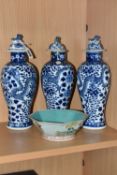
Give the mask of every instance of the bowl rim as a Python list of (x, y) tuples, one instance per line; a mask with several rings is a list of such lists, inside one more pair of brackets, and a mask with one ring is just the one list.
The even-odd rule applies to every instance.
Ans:
[(33, 120), (31, 121), (35, 120), (33, 121), (36, 122), (40, 124), (41, 126), (41, 124), (50, 125), (61, 125), (59, 126), (64, 125), (65, 125), (69, 124), (73, 122), (79, 123), (84, 121), (85, 119), (80, 120), (76, 120), (67, 122), (49, 122), (39, 121), (35, 119), (31, 119)]
[[(41, 124), (44, 123), (42, 124), (56, 125), (65, 125), (72, 122), (76, 122), (85, 121), (88, 117), (84, 112), (80, 110), (68, 109), (47, 109), (43, 110), (39, 110), (30, 114), (29, 117), (32, 121), (37, 122)], [(40, 112), (54, 111), (58, 111), (56, 112), (61, 111), (63, 110), (66, 111), (70, 111), (71, 112), (72, 111), (77, 112), (83, 114), (82, 118), (83, 117), (84, 118), (80, 119), (73, 120), (66, 122), (58, 122), (60, 121), (56, 122), (58, 121), (53, 122), (55, 121), (39, 121), (39, 120), (35, 118), (34, 119), (32, 115), (33, 115)]]

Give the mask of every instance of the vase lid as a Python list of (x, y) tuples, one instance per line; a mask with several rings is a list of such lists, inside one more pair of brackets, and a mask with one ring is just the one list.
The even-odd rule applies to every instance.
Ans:
[(11, 39), (11, 43), (9, 49), (8, 48), (9, 52), (13, 53), (17, 53), (26, 52), (29, 58), (33, 58), (33, 55), (31, 51), (28, 46), (27, 46), (23, 40), (23, 36), (21, 34), (17, 34), (16, 37)]
[(63, 46), (65, 45), (61, 43), (61, 38), (58, 36), (56, 36), (53, 43), (51, 45), (50, 43), (49, 50), (52, 52), (63, 53), (67, 52), (67, 50), (65, 46)]
[(86, 52), (103, 52), (104, 50), (104, 48), (101, 42), (101, 37), (97, 35), (96, 34), (93, 38), (89, 39), (88, 44), (88, 48), (87, 46)]

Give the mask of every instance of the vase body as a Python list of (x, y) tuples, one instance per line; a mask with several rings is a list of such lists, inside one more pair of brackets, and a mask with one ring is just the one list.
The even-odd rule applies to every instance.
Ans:
[(70, 104), (72, 97), (74, 89), (75, 81), (75, 70), (73, 65), (69, 63), (68, 62), (66, 59), (66, 53), (58, 53), (54, 52), (52, 53), (51, 54), (51, 58), (50, 62), (49, 62), (43, 66), (41, 73), (41, 83), (43, 91), (46, 101), (46, 105), (48, 109), (68, 109), (70, 106)]
[(101, 129), (105, 127), (106, 126), (105, 115), (105, 109), (109, 91), (110, 85), (110, 70), (107, 64), (104, 63), (102, 59), (102, 52), (87, 52), (86, 57), (87, 60), (80, 66), (77, 72), (77, 85), (81, 100), (82, 106), (84, 111), (88, 116), (89, 117), (84, 124), (84, 128), (91, 129)]
[(37, 72), (35, 68), (31, 63), (27, 62), (27, 54), (24, 52), (14, 52), (12, 53), (11, 54), (11, 62), (10, 62), (7, 64), (5, 66), (2, 70), (1, 79), (3, 91), (8, 107), (8, 113), (9, 111), (8, 120), (8, 128), (13, 129), (25, 129), (31, 127), (32, 123), (30, 119), (29, 118), (29, 114), (31, 113), (32, 105), (36, 92), (37, 82)]

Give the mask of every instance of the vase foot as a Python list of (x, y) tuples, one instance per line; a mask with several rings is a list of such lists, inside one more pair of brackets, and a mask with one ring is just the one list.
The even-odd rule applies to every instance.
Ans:
[(100, 130), (106, 128), (106, 125), (105, 125), (101, 127), (93, 127), (87, 126), (83, 126), (84, 129), (95, 130)]
[(7, 125), (7, 128), (13, 130), (26, 130), (32, 127), (32, 125), (25, 127), (12, 127)]

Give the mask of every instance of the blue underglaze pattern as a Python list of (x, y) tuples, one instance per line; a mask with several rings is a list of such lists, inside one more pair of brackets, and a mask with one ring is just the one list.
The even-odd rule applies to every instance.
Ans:
[[(28, 127), (33, 124), (32, 123), (30, 119), (28, 117), (31, 111), (32, 104), (36, 89), (37, 75), (36, 71), (33, 66), (29, 63), (23, 61), (19, 54), (15, 54), (15, 58), (13, 58), (13, 53), (12, 55), (12, 59), (15, 60), (11, 62), (6, 65), (5, 66), (2, 71), (1, 80), (2, 82), (2, 86), (5, 98), (6, 99), (9, 111), (9, 115), (8, 119), (9, 119), (8, 123), (8, 127), (15, 128), (24, 128)], [(16, 57), (20, 57), (20, 58), (22, 61), (20, 62), (16, 62)], [(23, 57), (24, 57), (23, 53), (22, 56)]]
[(42, 69), (41, 74), (41, 83), (43, 92), (46, 100), (47, 108), (50, 109), (65, 109), (69, 108), (70, 104), (74, 89), (75, 79), (75, 70), (73, 66), (69, 63), (67, 62), (66, 58), (66, 52), (63, 46), (59, 43), (58, 43), (59, 41), (55, 39), (55, 41), (53, 45), (51, 45), (51, 62), (50, 60), (47, 64), (46, 63)]
[(58, 65), (53, 63), (54, 62), (50, 62), (44, 66), (42, 70), (41, 77), (42, 87), (44, 95), (46, 99), (47, 108), (50, 109), (65, 109), (69, 108), (70, 103), (72, 94), (73, 94), (74, 82), (74, 71), (73, 67), (69, 64), (62, 64)]
[(37, 82), (37, 71), (36, 69), (31, 63), (27, 62), (28, 57), (25, 45), (21, 40), (22, 39), (18, 36), (14, 39), (13, 39), (12, 43), (10, 46), (11, 57), (11, 61), (7, 64), (5, 66), (2, 70), (1, 77), (1, 82), (3, 90), (4, 95), (7, 103), (8, 109), (8, 127), (12, 129), (22, 129), (29, 128), (32, 124), (32, 122), (30, 118), (29, 120), (29, 115), (31, 112), (34, 98), (36, 94)]
[(66, 60), (66, 53), (62, 52), (58, 54), (57, 52), (51, 52), (51, 60), (54, 64), (56, 61), (65, 62)]
[(99, 129), (104, 128), (106, 123), (105, 120), (105, 116), (104, 114), (107, 100), (109, 91), (110, 83), (110, 70), (107, 64), (105, 64), (102, 60), (102, 52), (93, 52), (87, 51), (87, 59), (79, 68), (77, 74), (77, 84), (81, 100), (83, 109), (84, 111), (89, 117), (84, 124), (84, 127), (87, 128), (91, 129), (95, 128)]

